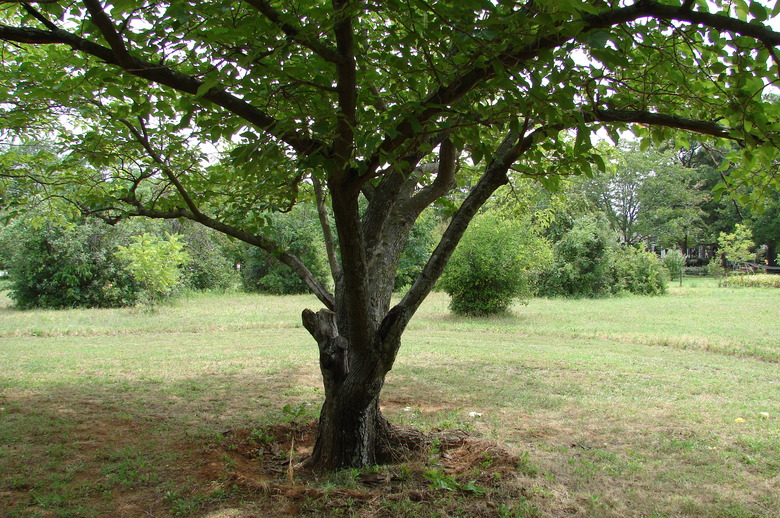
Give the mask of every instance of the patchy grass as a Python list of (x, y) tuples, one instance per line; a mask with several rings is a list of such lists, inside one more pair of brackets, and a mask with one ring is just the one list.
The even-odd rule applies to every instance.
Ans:
[(292, 484), (286, 467), (294, 437), (293, 461), (301, 458), (311, 446), (310, 422), (321, 400), (315, 345), (300, 324), (300, 310), (317, 305), (311, 297), (270, 297), (251, 295), (197, 295), (151, 313), (132, 309), (18, 312), (0, 298), (0, 509), (9, 516), (208, 516), (212, 518), (291, 515), (376, 516), (485, 516), (776, 517), (780, 504), (780, 328), (775, 290), (718, 288), (711, 280), (687, 281), (664, 297), (585, 301), (536, 299), (509, 315), (491, 318), (454, 318), (447, 310), (447, 296), (434, 294), (412, 323), (384, 392), (383, 409), (392, 422), (430, 430), (464, 430), (472, 438), (458, 443), (432, 443), (428, 457), (363, 473), (348, 471), (316, 479), (296, 469)]

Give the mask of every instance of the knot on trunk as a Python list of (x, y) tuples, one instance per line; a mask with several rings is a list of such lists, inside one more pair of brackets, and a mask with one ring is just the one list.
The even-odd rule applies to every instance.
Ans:
[(336, 319), (336, 313), (327, 309), (323, 309), (315, 313), (305, 308), (302, 314), (302, 321), (304, 326), (315, 339), (318, 344), (320, 352), (320, 366), (343, 380), (349, 372), (348, 355), (349, 341), (339, 334)]

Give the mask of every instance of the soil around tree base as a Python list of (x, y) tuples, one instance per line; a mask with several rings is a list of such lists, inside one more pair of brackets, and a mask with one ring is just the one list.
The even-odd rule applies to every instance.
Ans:
[(393, 435), (398, 444), (390, 445), (397, 453), (396, 463), (361, 470), (353, 469), (322, 475), (303, 468), (304, 462), (314, 446), (317, 422), (275, 424), (262, 430), (234, 430), (224, 433), (224, 441), (208, 448), (201, 472), (213, 485), (255, 496), (255, 504), (246, 508), (228, 508), (208, 514), (209, 518), (271, 516), (406, 516), (433, 515), (492, 516), (513, 516), (521, 507), (527, 516), (536, 516), (529, 479), (537, 474), (523, 472), (523, 455), (508, 446), (471, 436), (461, 431), (422, 432), (418, 430), (395, 428)]

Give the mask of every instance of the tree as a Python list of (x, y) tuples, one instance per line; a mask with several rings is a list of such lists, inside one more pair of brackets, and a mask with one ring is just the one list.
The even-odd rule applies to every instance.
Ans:
[(761, 207), (761, 211), (753, 215), (750, 224), (755, 242), (766, 246), (766, 259), (769, 265), (777, 267), (778, 245), (780, 245), (780, 192), (772, 192), (767, 198), (766, 202)]
[[(702, 205), (702, 218), (699, 243), (717, 243), (720, 233), (734, 233), (737, 224), (747, 225), (752, 231), (756, 244), (766, 246), (766, 258), (770, 265), (775, 265), (776, 246), (780, 241), (780, 191), (765, 185), (744, 185), (734, 179), (729, 173), (729, 169), (735, 166), (724, 158), (733, 150), (733, 146), (715, 146), (705, 143), (696, 143), (690, 149), (681, 154), (685, 163), (690, 167), (695, 167), (699, 172), (699, 183), (705, 191), (716, 191), (716, 196), (710, 196)], [(767, 167), (768, 175), (776, 175), (780, 164), (776, 162)]]
[(632, 142), (615, 150), (610, 161), (613, 169), (603, 173), (597, 173), (591, 178), (583, 178), (581, 187), (592, 204), (605, 214), (613, 230), (618, 233), (621, 243), (632, 245), (644, 241), (667, 248), (678, 246), (684, 247), (689, 235), (693, 235), (701, 225), (702, 212), (700, 207), (705, 195), (699, 190), (696, 172), (682, 165), (673, 149), (660, 150), (642, 149), (638, 143)]
[(732, 264), (732, 269), (738, 263), (745, 263), (756, 257), (752, 250), (754, 244), (752, 240), (752, 234), (749, 228), (741, 224), (737, 224), (733, 233), (721, 233), (718, 239), (718, 247), (728, 261)]
[[(767, 24), (772, 13), (756, 1), (707, 2), (639, 0), (633, 3), (567, 0), (552, 3), (388, 1), (376, 4), (345, 0), (256, 0), (200, 3), (84, 0), (72, 3), (26, 1), (4, 5), (0, 39), (6, 45), (0, 92), (4, 126), (11, 132), (45, 131), (58, 140), (62, 157), (87, 161), (90, 168), (54, 170), (45, 181), (68, 187), (66, 194), (79, 209), (113, 221), (130, 216), (190, 219), (272, 253), (299, 275), (326, 308), (303, 313), (303, 323), (319, 344), (324, 396), (317, 441), (308, 465), (318, 469), (371, 465), (387, 459), (399, 435), (379, 411), (379, 394), (400, 348), (402, 333), (440, 275), (474, 214), (515, 171), (554, 185), (557, 177), (604, 164), (591, 145), (590, 134), (604, 127), (614, 136), (631, 125), (638, 135), (661, 143), (679, 129), (736, 141), (747, 151), (741, 177), (777, 183), (777, 178), (751, 172), (778, 153), (778, 108), (763, 101), (762, 92), (778, 76), (780, 35)], [(424, 209), (455, 188), (465, 163), (481, 170), (409, 292), (391, 307), (395, 270), (411, 227)], [(294, 255), (281, 250), (264, 224), (267, 211), (284, 211), (305, 196), (313, 196), (319, 206), (335, 288), (333, 293)], [(334, 218), (334, 237), (324, 209), (328, 204)]]

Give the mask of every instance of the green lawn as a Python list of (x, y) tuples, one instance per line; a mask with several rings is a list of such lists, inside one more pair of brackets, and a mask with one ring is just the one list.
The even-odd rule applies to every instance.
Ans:
[[(460, 427), (521, 451), (524, 467), (514, 475), (523, 489), (523, 502), (484, 510), (489, 516), (778, 517), (780, 509), (780, 290), (718, 288), (713, 281), (693, 279), (662, 297), (574, 301), (538, 299), (514, 308), (511, 316), (459, 319), (448, 313), (446, 295), (434, 294), (423, 306), (405, 336), (405, 342), (384, 390), (383, 407), (391, 421), (428, 429)], [(200, 454), (227, 431), (313, 417), (321, 400), (315, 345), (300, 324), (300, 310), (318, 307), (312, 296), (196, 295), (150, 313), (137, 309), (18, 312), (0, 298), (0, 507), (11, 516), (255, 516), (269, 496), (225, 494), (203, 483), (185, 468), (204, 464)], [(436, 505), (413, 504), (388, 510), (388, 515), (437, 516)], [(350, 509), (328, 508), (328, 513), (350, 516)], [(213, 514), (228, 503), (234, 514)]]

